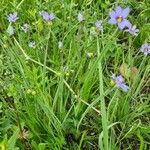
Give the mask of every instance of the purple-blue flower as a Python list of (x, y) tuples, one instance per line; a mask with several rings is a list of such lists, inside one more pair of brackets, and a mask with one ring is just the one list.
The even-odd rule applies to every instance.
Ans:
[(121, 30), (124, 29), (125, 27), (129, 27), (131, 23), (126, 19), (129, 14), (130, 9), (128, 8), (130, 7), (128, 7), (124, 9), (123, 9), (119, 6), (117, 6), (113, 12), (112, 10), (109, 14), (110, 17), (109, 24), (117, 24), (120, 30), (121, 28)]
[(49, 19), (49, 13), (45, 11), (41, 11), (43, 12), (40, 12), (40, 14), (43, 18), (44, 20), (48, 21)]
[(116, 77), (113, 73), (112, 78), (113, 82), (114, 81), (117, 86), (118, 87), (119, 87), (124, 91), (128, 91), (129, 89), (129, 88), (126, 84), (125, 86), (124, 79), (121, 75), (117, 76)]
[(10, 22), (16, 22), (17, 18), (18, 20), (17, 13), (18, 12), (13, 12), (15, 13), (10, 14), (7, 16), (7, 20)]
[(144, 55), (146, 55), (150, 54), (150, 45), (147, 43), (146, 43), (142, 45), (140, 50), (142, 50), (140, 51), (144, 53)]
[(54, 18), (55, 20), (55, 16), (54, 13), (50, 13), (49, 15), (49, 19), (51, 22)]
[(131, 34), (135, 36), (137, 36), (137, 35), (139, 31), (140, 30), (136, 28), (136, 25), (132, 26), (131, 24), (128, 28), (128, 29), (125, 30), (125, 31), (130, 33)]
[(26, 23), (21, 27), (24, 32), (27, 33), (30, 27), (29, 24)]
[(43, 12), (40, 12), (40, 14), (43, 18), (45, 21), (53, 21), (51, 20), (55, 19), (55, 15), (52, 13), (49, 14), (49, 13), (45, 11), (41, 11)]
[(101, 20), (97, 20), (95, 23), (96, 28), (100, 31), (103, 31), (102, 22)]

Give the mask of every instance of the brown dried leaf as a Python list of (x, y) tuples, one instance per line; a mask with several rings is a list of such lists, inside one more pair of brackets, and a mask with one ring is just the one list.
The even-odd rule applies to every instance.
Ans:
[(131, 70), (131, 77), (130, 75), (131, 80), (135, 81), (133, 80), (136, 79), (137, 75), (138, 77), (139, 71), (136, 67), (132, 67)]
[(124, 63), (120, 66), (120, 70), (119, 68), (121, 74), (124, 78), (128, 78), (129, 76), (129, 72), (128, 65), (125, 63)]

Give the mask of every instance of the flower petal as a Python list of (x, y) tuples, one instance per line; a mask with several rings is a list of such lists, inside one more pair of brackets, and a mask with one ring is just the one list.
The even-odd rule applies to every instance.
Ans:
[(148, 52), (144, 52), (144, 55), (148, 55)]
[(121, 83), (124, 82), (124, 78), (120, 75), (116, 77), (117, 82)]
[(13, 14), (16, 18), (17, 16), (17, 12), (14, 12)]
[(119, 6), (117, 6), (115, 10), (117, 16), (122, 16), (122, 12), (124, 10)]
[(111, 74), (113, 75), (111, 76), (113, 80), (116, 80), (116, 75), (115, 74)]
[(111, 18), (108, 22), (110, 24), (116, 24), (117, 22), (115, 18)]
[(55, 19), (55, 15), (52, 13), (49, 14), (49, 19), (51, 20)]
[(126, 8), (122, 11), (122, 15), (124, 19), (125, 18), (129, 15), (130, 10), (128, 6), (127, 8)]
[(132, 30), (136, 30), (136, 25), (133, 25), (132, 28)]
[(150, 45), (148, 48), (148, 54), (150, 54)]
[(126, 29), (125, 32), (130, 32), (130, 29)]
[(126, 25), (124, 21), (118, 23), (118, 28), (122, 30), (124, 29)]
[(135, 32), (139, 32), (139, 29), (136, 29)]
[(143, 49), (144, 51), (144, 49), (149, 47), (148, 43), (146, 43), (142, 45), (141, 49)]
[(129, 28), (133, 25), (128, 21), (129, 20), (124, 19), (125, 26)]
[(119, 84), (119, 86), (122, 90), (126, 92), (127, 91), (129, 90), (129, 87), (123, 83), (121, 84)]
[(115, 11), (111, 11), (109, 14), (110, 17), (112, 18), (116, 18), (116, 12)]

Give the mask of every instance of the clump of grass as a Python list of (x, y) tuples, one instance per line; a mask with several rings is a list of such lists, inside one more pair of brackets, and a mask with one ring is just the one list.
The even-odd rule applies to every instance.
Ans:
[(146, 150), (150, 148), (149, 123), (150, 79), (150, 64), (149, 57), (150, 51), (149, 22), (149, 2), (126, 1), (128, 2), (118, 1), (114, 3), (110, 1), (105, 2), (92, 0), (76, 1), (39, 1), (33, 0), (32, 3), (28, 0), (16, 1), (11, 2), (6, 0), (1, 2), (0, 6), (0, 29), (1, 33), (0, 38), (0, 101), (1, 124), (0, 133), (0, 149), (27, 149), (44, 150), (48, 149), (57, 150), (68, 149), (89, 150), (93, 149), (110, 150), (135, 149)]

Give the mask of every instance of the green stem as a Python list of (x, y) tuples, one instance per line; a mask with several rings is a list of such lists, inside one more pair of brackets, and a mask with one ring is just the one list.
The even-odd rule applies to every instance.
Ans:
[[(107, 150), (108, 150), (108, 133), (107, 124), (107, 120), (106, 109), (104, 96), (103, 83), (103, 76), (102, 67), (101, 60), (100, 58), (98, 67), (99, 71), (99, 82), (100, 98), (101, 109), (102, 121), (102, 125), (104, 137), (103, 136), (104, 140), (104, 149)], [(98, 37), (97, 38), (97, 48), (98, 58), (100, 55), (100, 49)]]
[[(44, 67), (44, 64), (41, 63), (29, 57), (25, 52), (18, 42), (15, 38), (14, 36), (14, 39), (18, 47), (19, 47), (23, 54), (26, 59), (32, 61), (30, 62), (34, 62), (34, 63), (39, 65), (40, 66)], [(86, 102), (86, 101), (80, 98), (79, 99), (79, 95), (78, 97), (73, 90), (66, 81), (67, 80), (63, 79), (63, 82), (69, 90), (75, 97), (75, 98), (79, 100), (86, 105), (89, 106), (90, 104)], [(57, 75), (59, 78), (61, 75), (61, 73), (57, 72), (50, 68), (45, 65), (45, 68), (50, 71)], [(99, 113), (101, 112), (94, 107), (90, 107), (99, 114), (101, 114)]]
[(50, 28), (48, 35), (47, 43), (46, 48), (44, 59), (43, 73), (43, 91), (45, 89), (46, 79), (45, 80), (46, 74), (46, 64), (47, 60), (48, 48), (48, 44), (50, 37), (51, 30)]

